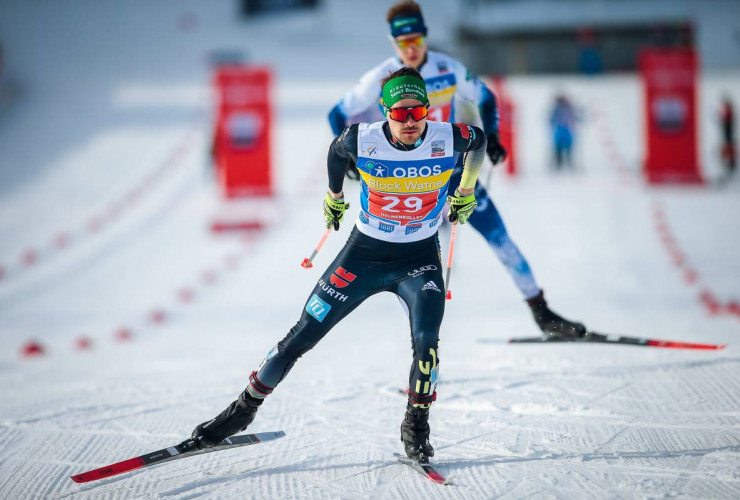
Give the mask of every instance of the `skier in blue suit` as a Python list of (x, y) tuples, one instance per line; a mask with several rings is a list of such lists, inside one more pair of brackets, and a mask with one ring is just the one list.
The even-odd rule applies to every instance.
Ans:
[[(391, 72), (405, 66), (415, 68), (425, 80), (430, 104), (428, 120), (471, 123), (460, 115), (462, 109), (476, 108), (487, 138), (487, 154), (494, 165), (506, 159), (506, 151), (499, 139), (498, 129), (499, 123), (498, 108), (494, 94), (472, 73), (461, 63), (445, 54), (428, 50), (426, 43), (427, 30), (419, 5), (412, 1), (406, 0), (392, 6), (386, 15), (390, 26), (390, 37), (397, 55), (387, 59), (364, 74), (358, 82), (329, 113), (329, 121), (334, 135), (339, 136), (348, 124), (358, 121), (373, 121), (382, 119), (379, 80)], [(499, 212), (483, 186), (478, 182), (474, 188), (478, 205), (469, 222), (487, 241), (513, 279), (530, 308), (537, 324), (544, 334), (551, 337), (578, 338), (587, 333), (583, 323), (567, 320), (550, 309), (527, 261), (509, 235)], [(450, 179), (450, 188), (453, 192), (460, 181), (462, 169), (460, 164)], [(356, 167), (350, 162), (347, 167), (347, 177), (355, 179), (359, 177)]]

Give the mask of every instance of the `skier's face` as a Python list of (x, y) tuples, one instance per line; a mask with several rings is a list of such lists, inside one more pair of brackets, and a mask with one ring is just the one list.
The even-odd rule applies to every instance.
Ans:
[[(426, 126), (426, 117), (420, 118), (418, 121), (414, 120), (413, 116), (409, 113), (405, 121), (401, 122), (391, 119), (389, 114), (387, 119), (392, 135), (398, 140), (407, 145), (413, 145), (419, 138)], [(417, 99), (404, 99), (395, 103), (391, 109), (400, 108), (410, 108), (424, 105)]]
[(404, 65), (418, 70), (418, 68), (424, 60), (427, 50), (426, 39), (424, 35), (420, 33), (408, 33), (410, 34), (401, 35), (393, 39), (395, 49), (398, 56)]

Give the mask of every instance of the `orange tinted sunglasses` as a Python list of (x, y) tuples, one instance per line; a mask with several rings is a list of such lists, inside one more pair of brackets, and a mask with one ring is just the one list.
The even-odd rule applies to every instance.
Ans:
[(388, 116), (395, 121), (405, 123), (410, 115), (417, 122), (428, 116), (428, 108), (425, 104), (421, 106), (392, 108), (386, 107)]
[(425, 42), (425, 37), (422, 35), (420, 35), (415, 37), (401, 40), (391, 37), (393, 42), (401, 49), (403, 50), (407, 49), (411, 47), (421, 47)]

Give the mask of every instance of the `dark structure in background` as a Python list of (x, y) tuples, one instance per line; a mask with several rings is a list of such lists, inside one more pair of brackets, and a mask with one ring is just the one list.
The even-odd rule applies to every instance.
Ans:
[(480, 74), (507, 74), (566, 73), (597, 74), (601, 72), (620, 71), (634, 72), (637, 68), (637, 55), (640, 47), (658, 47), (676, 49), (693, 49), (697, 54), (701, 70), (737, 70), (740, 66), (740, 1), (736, 0), (456, 0), (458, 14), (448, 33), (456, 42), (455, 55), (471, 69)]
[(296, 9), (315, 8), (320, 4), (320, 0), (240, 0), (240, 14), (246, 17), (249, 17), (266, 13), (280, 11), (284, 11)]
[(478, 74), (566, 73), (598, 74), (604, 71), (635, 71), (637, 67), (637, 58), (640, 48), (647, 46), (674, 47), (694, 47), (694, 29), (687, 20), (663, 24), (633, 24), (546, 29), (533, 28), (490, 31), (460, 26), (457, 35), (460, 46), (469, 67)]

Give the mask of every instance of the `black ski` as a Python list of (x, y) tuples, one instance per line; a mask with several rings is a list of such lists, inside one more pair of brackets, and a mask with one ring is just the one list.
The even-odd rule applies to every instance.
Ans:
[(681, 349), (708, 350), (721, 350), (725, 348), (727, 344), (708, 344), (666, 340), (647, 338), (602, 334), (594, 332), (588, 332), (584, 337), (578, 338), (567, 338), (544, 335), (533, 337), (514, 337), (507, 340), (500, 339), (484, 338), (477, 339), (479, 342), (488, 343), (591, 343), (616, 344), (649, 347)]
[(177, 445), (126, 460), (97, 469), (71, 476), (72, 480), (77, 483), (84, 483), (110, 477), (127, 472), (181, 458), (254, 444), (277, 439), (286, 435), (283, 431), (236, 435), (226, 439), (214, 447), (202, 449), (198, 449), (191, 438)]
[(395, 452), (394, 455), (397, 459), (400, 462), (407, 465), (427, 478), (439, 484), (450, 485), (449, 481), (435, 470), (433, 466), (428, 463), (422, 463), (416, 460), (408, 458)]

